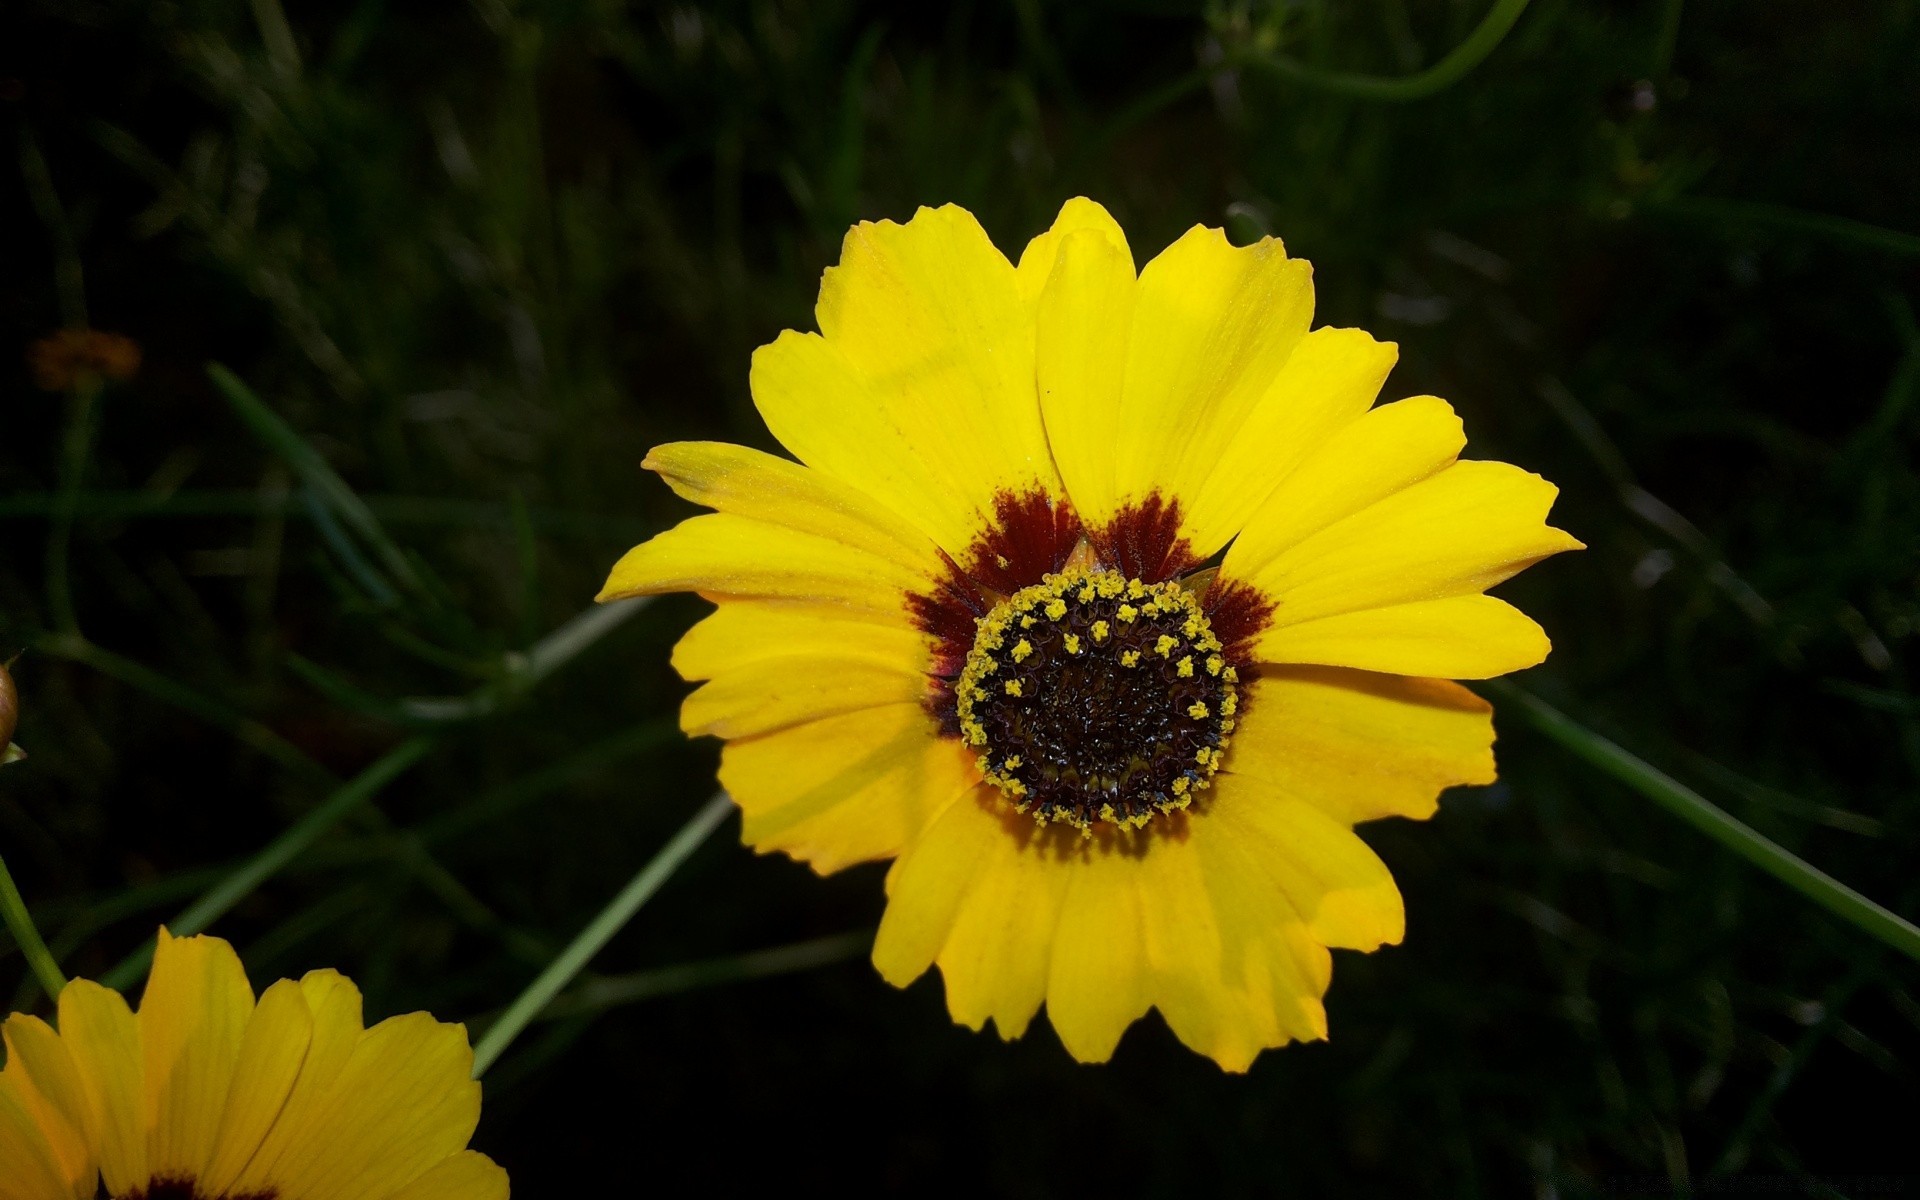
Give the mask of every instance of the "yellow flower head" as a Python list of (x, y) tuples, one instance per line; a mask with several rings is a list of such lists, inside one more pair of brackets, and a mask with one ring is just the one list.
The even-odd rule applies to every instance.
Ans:
[(1151, 1006), (1189, 1046), (1239, 1071), (1263, 1048), (1324, 1035), (1330, 947), (1369, 950), (1402, 937), (1403, 907), (1391, 876), (1351, 827), (1387, 815), (1427, 817), (1444, 787), (1493, 779), (1490, 708), (1451, 679), (1490, 677), (1540, 662), (1549, 646), (1539, 626), (1485, 589), (1578, 541), (1544, 523), (1556, 489), (1511, 465), (1458, 459), (1465, 436), (1446, 402), (1425, 396), (1374, 406), (1396, 351), (1356, 329), (1311, 330), (1312, 270), (1273, 239), (1234, 248), (1219, 230), (1194, 228), (1138, 271), (1122, 231), (1101, 206), (1079, 198), (1011, 264), (964, 209), (921, 210), (910, 222), (856, 225), (820, 288), (817, 334), (787, 332), (754, 355), (750, 387), (770, 430), (800, 462), (716, 442), (661, 445), (646, 460), (682, 496), (713, 509), (635, 548), (614, 567), (602, 599), (689, 589), (719, 604), (675, 649), (676, 668), (700, 685), (682, 708), (685, 730), (725, 738), (720, 778), (743, 809), (745, 840), (831, 870), (862, 860), (895, 857), (873, 960), (899, 986), (938, 963), (955, 1019), (1017, 1037), (1043, 1004), (1072, 1055), (1100, 1061)]
[(121, 1200), (507, 1200), (506, 1172), (466, 1146), (479, 1117), (480, 1097), (465, 1029), (416, 1012), (363, 1028), (360, 994), (350, 981), (329, 969), (278, 982), (256, 999), (237, 956), (226, 941), (209, 937), (172, 938), (163, 929), (138, 1013), (115, 992), (83, 979), (69, 983), (58, 999), (58, 1032), (40, 1019), (16, 1013), (3, 1024), (7, 1063), (0, 1073), (0, 1200), (92, 1200), (100, 1193)]

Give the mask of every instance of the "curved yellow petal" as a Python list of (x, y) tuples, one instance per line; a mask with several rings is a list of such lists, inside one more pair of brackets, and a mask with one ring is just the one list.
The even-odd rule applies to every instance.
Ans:
[(902, 702), (824, 718), (773, 733), (731, 741), (722, 750), (719, 780), (743, 811), (742, 841), (763, 852), (782, 851), (826, 874), (855, 863), (896, 855), (918, 835), (935, 812), (979, 778), (972, 756), (955, 739), (939, 738), (920, 704)]
[[(0, 1180), (16, 1173), (24, 1179), (39, 1175), (48, 1186), (42, 1197), (91, 1200), (98, 1178), (95, 1151), (97, 1123), (83, 1081), (68, 1050), (50, 1025), (31, 1015), (12, 1014), (0, 1028), (6, 1051), (6, 1068), (0, 1072)], [(7, 1185), (0, 1182), (0, 1195)]]
[(1243, 577), (1276, 602), (1275, 625), (1300, 623), (1351, 612), (1481, 592), (1543, 558), (1582, 546), (1576, 539), (1544, 523), (1558, 489), (1540, 477), (1502, 462), (1459, 461), (1311, 535)]
[(334, 1085), (364, 1037), (361, 996), (355, 984), (337, 971), (327, 969), (310, 972), (297, 983), (312, 1023), (306, 1054), (278, 1118), (228, 1190), (239, 1196), (284, 1187), (278, 1166), (289, 1151), (307, 1143), (316, 1118), (332, 1098)]
[(774, 435), (802, 461), (861, 489), (899, 513), (957, 558), (962, 556), (992, 514), (997, 493), (1058, 488), (1034, 390), (1033, 322), (1012, 268), (969, 212), (949, 207), (920, 210), (908, 223), (861, 223), (847, 233), (839, 264), (825, 273), (816, 310), (821, 336), (786, 334), (754, 355), (751, 383), (756, 404)]
[(199, 1177), (200, 1191), (210, 1195), (224, 1195), (254, 1158), (285, 1109), (286, 1103), (306, 1060), (314, 1029), (313, 1017), (299, 983), (282, 979), (263, 992), (247, 1025), (212, 1160)]
[(1083, 521), (1098, 525), (1111, 518), (1117, 508), (1113, 456), (1125, 379), (1136, 282), (1134, 262), (1123, 235), (1103, 209), (1086, 201), (1072, 201), (1063, 209), (1052, 230), (1031, 242), (1019, 265), (1022, 286), (1033, 290), (1036, 304), (1036, 380), (1050, 448), (1069, 496)]
[(399, 1190), (370, 1200), (508, 1200), (510, 1191), (507, 1173), (484, 1155), (468, 1150), (445, 1160)]
[(1087, 854), (1070, 875), (1057, 924), (1045, 998), (1049, 1019), (1066, 1050), (1078, 1061), (1092, 1063), (1108, 1061), (1128, 1026), (1145, 1015), (1154, 1002), (1142, 936), (1152, 898), (1142, 893), (1138, 866), (1119, 854)]
[(1282, 554), (1315, 534), (1450, 466), (1466, 443), (1461, 422), (1447, 403), (1434, 397), (1417, 397), (1374, 408), (1332, 432), (1296, 467), (1285, 472), (1230, 547), (1222, 565), (1222, 578), (1255, 579)]
[(1224, 774), (1217, 778), (1204, 823), (1218, 822), (1227, 827), (1216, 835), (1243, 839), (1250, 858), (1285, 897), (1314, 940), (1326, 946), (1367, 951), (1402, 940), (1405, 924), (1402, 898), (1387, 867), (1353, 830), (1315, 807), (1287, 798), (1252, 776)]
[[(1181, 496), (1188, 534), (1198, 556), (1206, 557), (1241, 533), (1262, 509), (1278, 507), (1269, 497), (1309, 460), (1329, 454), (1328, 440), (1367, 415), (1397, 358), (1397, 345), (1378, 341), (1362, 330), (1326, 327), (1304, 335), (1244, 422), (1221, 449), (1218, 461), (1198, 487)], [(1291, 489), (1293, 495), (1317, 494), (1303, 486)]]
[(614, 567), (598, 599), (603, 601), (636, 595), (694, 591), (710, 599), (729, 598), (792, 599), (839, 605), (887, 617), (903, 615), (906, 595), (925, 586), (925, 579), (887, 560), (828, 539), (763, 522), (717, 512), (694, 517), (627, 552)]
[[(826, 716), (889, 704), (917, 704), (929, 690), (925, 676), (903, 665), (848, 657), (795, 655), (763, 660), (705, 682), (686, 698), (681, 709), (681, 726), (688, 734), (736, 738), (768, 733)], [(931, 720), (923, 716), (923, 722), (931, 732)]]
[(427, 1013), (414, 1013), (388, 1019), (366, 1031), (336, 1073), (326, 1093), (280, 1146), (267, 1176), (278, 1184), (283, 1200), (359, 1200), (395, 1193), (466, 1147), (480, 1115), (480, 1085), (471, 1079), (472, 1056), (464, 1027), (438, 1022)]
[[(1142, 268), (1134, 294), (1124, 380), (1111, 454), (1115, 497), (1121, 504), (1142, 501), (1155, 491), (1186, 506), (1199, 493), (1307, 331), (1313, 304), (1311, 265), (1287, 257), (1280, 241), (1270, 238), (1248, 247), (1232, 247), (1221, 230), (1195, 227)], [(1195, 544), (1196, 558), (1212, 551)]]
[(685, 680), (705, 680), (768, 661), (796, 656), (838, 657), (891, 665), (910, 673), (923, 673), (931, 663), (928, 637), (900, 622), (875, 620), (868, 612), (794, 601), (727, 601), (693, 627), (675, 644), (671, 663)]
[(198, 1178), (212, 1158), (249, 1018), (254, 1010), (254, 996), (238, 956), (225, 940), (204, 936), (174, 938), (163, 928), (159, 933), (153, 964), (137, 1017), (146, 1081), (145, 1112), (151, 1175)]
[(96, 1121), (97, 1145), (103, 1179), (109, 1194), (122, 1196), (151, 1178), (147, 1141), (147, 1109), (143, 1058), (138, 1020), (120, 993), (86, 980), (73, 980), (62, 990), (57, 1007), (61, 1038), (72, 1057)]
[(23, 1070), (0, 1071), (0, 1200), (92, 1200), (94, 1179), (86, 1178), (83, 1186), (75, 1183), (46, 1129), (44, 1105), (33, 1092)]
[(1378, 672), (1451, 679), (1487, 679), (1543, 662), (1552, 647), (1542, 627), (1505, 601), (1486, 595), (1464, 595), (1363, 610), (1267, 629), (1253, 643), (1253, 657), (1268, 664), (1315, 664)]
[(807, 533), (888, 560), (902, 569), (932, 577), (938, 575), (942, 566), (935, 544), (906, 521), (853, 486), (813, 469), (747, 447), (717, 442), (682, 442), (655, 446), (643, 462), (683, 498), (713, 509)]
[(1222, 770), (1228, 774), (1249, 777), (1288, 801), (1307, 804), (1346, 825), (1395, 815), (1424, 820), (1436, 810), (1438, 794), (1451, 786), (1492, 783), (1495, 777), (1492, 706), (1462, 686), (1446, 681), (1323, 667), (1267, 667), (1250, 680), (1250, 695)]

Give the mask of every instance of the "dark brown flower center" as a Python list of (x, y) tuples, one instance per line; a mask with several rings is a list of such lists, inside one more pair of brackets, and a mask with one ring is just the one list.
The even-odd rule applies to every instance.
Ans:
[(1062, 821), (1088, 831), (1095, 821), (1132, 829), (1156, 814), (1184, 808), (1208, 785), (1230, 740), (1238, 699), (1237, 676), (1197, 599), (1178, 582), (1147, 583), (1106, 570), (1068, 569), (1016, 592), (981, 618), (955, 690), (961, 738), (980, 750), (983, 776), (1041, 823)]
[(276, 1200), (278, 1193), (273, 1189), (240, 1193), (229, 1192), (214, 1196), (202, 1190), (194, 1178), (178, 1176), (155, 1176), (144, 1185), (111, 1200)]

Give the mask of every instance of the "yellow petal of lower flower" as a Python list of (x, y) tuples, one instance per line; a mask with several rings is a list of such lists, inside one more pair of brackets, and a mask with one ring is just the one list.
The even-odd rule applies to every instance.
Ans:
[(73, 980), (62, 991), (58, 1004), (59, 1028), (95, 1114), (101, 1170), (107, 1191), (114, 1196), (125, 1195), (151, 1178), (147, 1140), (147, 1103), (139, 1023), (121, 994), (86, 980)]
[(254, 1007), (254, 995), (239, 959), (227, 942), (209, 936), (174, 938), (163, 928), (159, 934), (153, 964), (138, 1014), (146, 1084), (149, 1167), (154, 1176), (198, 1177), (211, 1159), (246, 1028)]
[(905, 987), (935, 962), (975, 881), (990, 871), (994, 857), (1009, 850), (1009, 842), (990, 810), (998, 794), (984, 787), (961, 794), (936, 816), (926, 832), (906, 849), (888, 871), (886, 882), (888, 904), (876, 936), (872, 959), (881, 976), (896, 986)]
[(920, 577), (886, 560), (827, 539), (759, 521), (718, 513), (693, 517), (631, 550), (616, 563), (598, 599), (605, 601), (634, 595), (694, 591), (712, 600), (724, 597), (795, 599), (836, 604), (884, 615), (903, 614), (906, 594), (925, 584)]
[(1447, 681), (1320, 667), (1268, 668), (1254, 677), (1224, 769), (1228, 774), (1250, 777), (1290, 801), (1309, 804), (1346, 825), (1395, 815), (1424, 820), (1436, 810), (1439, 793), (1453, 786), (1494, 781), (1492, 706), (1464, 687)]
[(1325, 437), (1316, 449), (1293, 469), (1283, 471), (1267, 499), (1248, 519), (1222, 563), (1222, 578), (1255, 579), (1282, 554), (1322, 530), (1430, 476), (1452, 463), (1466, 442), (1461, 422), (1447, 403), (1434, 397), (1417, 397), (1374, 408)]
[(1502, 462), (1469, 461), (1456, 463), (1318, 531), (1255, 570), (1240, 576), (1278, 603), (1274, 624), (1283, 626), (1356, 611), (1481, 592), (1543, 558), (1582, 546), (1576, 539), (1544, 523), (1558, 489), (1539, 477)]
[(1052, 231), (1031, 243), (1019, 266), (1025, 284), (1046, 269), (1036, 303), (1036, 380), (1050, 447), (1068, 493), (1082, 521), (1096, 527), (1111, 519), (1116, 509), (1113, 453), (1124, 385), (1136, 283), (1135, 263), (1117, 226), (1109, 230), (1069, 205)]
[[(46, 1161), (63, 1187), (46, 1195), (91, 1199), (98, 1176), (94, 1150), (97, 1123), (82, 1079), (69, 1052), (51, 1026), (35, 1017), (16, 1013), (3, 1024), (7, 1064), (0, 1078), (6, 1078), (20, 1109), (34, 1118)], [(8, 1165), (0, 1160), (0, 1173)], [(0, 1132), (0, 1145), (7, 1139)]]
[(1316, 664), (1379, 672), (1451, 679), (1485, 679), (1535, 665), (1546, 658), (1551, 644), (1538, 624), (1504, 601), (1483, 595), (1465, 595), (1358, 611), (1265, 630), (1255, 641), (1252, 655), (1261, 662), (1275, 664)]
[(831, 715), (889, 704), (918, 703), (928, 691), (925, 676), (899, 665), (827, 656), (791, 656), (765, 660), (722, 675), (701, 685), (683, 701), (681, 725), (688, 734), (735, 738), (763, 734)]
[(1102, 204), (1085, 197), (1074, 197), (1065, 202), (1048, 230), (1030, 241), (1023, 251), (1016, 267), (1016, 276), (1020, 292), (1030, 306), (1038, 307), (1041, 295), (1048, 287), (1066, 242), (1072, 235), (1091, 233), (1124, 255), (1131, 271), (1132, 255), (1124, 230)]
[(899, 621), (878, 620), (868, 612), (793, 601), (729, 601), (692, 627), (672, 650), (672, 666), (688, 681), (704, 680), (768, 660), (796, 656), (834, 656), (895, 665), (910, 672), (925, 672), (931, 654), (927, 636)]
[[(1313, 303), (1311, 266), (1287, 257), (1279, 240), (1270, 238), (1248, 247), (1233, 247), (1220, 230), (1195, 227), (1147, 264), (1140, 273), (1132, 313), (1123, 393), (1110, 451), (1117, 498), (1124, 503), (1156, 493), (1182, 501), (1198, 494), (1307, 330)], [(1210, 553), (1196, 546), (1197, 558)]]
[[(1264, 506), (1276, 507), (1268, 497), (1311, 457), (1324, 456), (1327, 439), (1367, 414), (1397, 358), (1397, 348), (1356, 329), (1320, 328), (1302, 338), (1240, 428), (1221, 449), (1219, 460), (1198, 488), (1182, 496), (1188, 534), (1197, 556), (1204, 558), (1242, 532)], [(1317, 494), (1296, 487), (1293, 494)]]
[[(287, 1200), (361, 1200), (392, 1195), (466, 1147), (480, 1115), (480, 1085), (471, 1079), (472, 1057), (464, 1027), (437, 1022), (426, 1013), (415, 1013), (389, 1019), (366, 1031), (336, 1075), (328, 1092), (280, 1149), (269, 1177), (278, 1181)], [(297, 1192), (285, 1181), (298, 1181)]]
[(972, 755), (954, 740), (938, 737), (919, 703), (886, 705), (829, 717), (770, 734), (728, 742), (722, 753), (719, 780), (743, 810), (742, 840), (762, 851), (781, 851), (825, 874), (852, 864), (896, 855), (921, 832), (932, 815), (978, 778)]
[(1049, 1019), (1066, 1049), (1078, 1062), (1107, 1062), (1127, 1028), (1151, 1008), (1152, 998), (1141, 935), (1150, 898), (1142, 894), (1138, 866), (1120, 855), (1090, 855), (1072, 872), (1056, 927), (1046, 998)]
[(209, 1195), (224, 1195), (249, 1165), (280, 1118), (307, 1056), (313, 1033), (313, 1018), (298, 982), (280, 980), (263, 992), (246, 1027), (213, 1158), (199, 1177), (200, 1190)]
[(23, 1071), (9, 1070), (0, 1073), (0, 1200), (92, 1200), (94, 1179), (88, 1178), (83, 1189), (75, 1184), (44, 1130), (41, 1102), (32, 1094)]
[(685, 442), (660, 445), (650, 451), (642, 465), (657, 472), (681, 497), (715, 510), (786, 527), (862, 550), (929, 578), (939, 575), (941, 563), (934, 543), (902, 518), (857, 489), (822, 472), (749, 448), (720, 442)]
[(1206, 820), (1227, 826), (1218, 836), (1243, 839), (1253, 861), (1266, 871), (1317, 942), (1327, 946), (1367, 951), (1399, 942), (1404, 935), (1404, 905), (1387, 865), (1349, 828), (1311, 805), (1288, 799), (1255, 778), (1227, 773), (1217, 779)]
[(921, 210), (907, 223), (860, 223), (845, 238), (840, 263), (824, 275), (817, 310), (822, 337), (787, 334), (755, 354), (751, 380), (755, 401), (774, 435), (802, 461), (851, 483), (899, 512), (956, 557), (964, 552), (993, 510), (996, 493), (1059, 488), (1034, 395), (1032, 310), (1021, 294), (1013, 268), (969, 213), (952, 206)]
[(288, 1094), (282, 1112), (228, 1190), (235, 1196), (266, 1192), (283, 1185), (276, 1168), (288, 1151), (304, 1144), (315, 1118), (332, 1099), (334, 1084), (364, 1037), (361, 994), (352, 981), (331, 969), (306, 973), (298, 984), (311, 1020), (311, 1032), (300, 1070)]
[(509, 1200), (509, 1183), (506, 1172), (485, 1156), (473, 1151), (465, 1151), (445, 1160), (396, 1192), (369, 1200)]

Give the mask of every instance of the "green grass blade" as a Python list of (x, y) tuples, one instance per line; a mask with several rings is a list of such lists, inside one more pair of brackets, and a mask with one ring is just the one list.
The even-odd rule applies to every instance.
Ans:
[(875, 934), (873, 929), (862, 929), (739, 955), (674, 965), (594, 980), (557, 998), (538, 1014), (538, 1020), (547, 1021), (594, 1013), (619, 1006), (696, 989), (813, 969), (858, 957), (870, 951)]
[(732, 812), (732, 799), (723, 792), (712, 797), (587, 926), (488, 1028), (475, 1049), (473, 1075), (479, 1079), (523, 1030), (551, 1003)]
[(1920, 928), (1818, 869), (1707, 801), (1703, 796), (1519, 687), (1504, 681), (1487, 681), (1481, 687), (1532, 727), (1575, 755), (1624, 784), (1861, 931), (1915, 959), (1920, 961)]
[(1282, 56), (1248, 52), (1230, 57), (1233, 63), (1263, 69), (1297, 84), (1321, 91), (1370, 100), (1394, 102), (1421, 99), (1443, 90), (1468, 75), (1497, 48), (1528, 6), (1529, 0), (1497, 0), (1479, 26), (1449, 54), (1428, 69), (1403, 77), (1385, 77), (1362, 74), (1324, 71)]
[(28, 909), (5, 863), (4, 858), (0, 858), (0, 916), (27, 960), (40, 986), (50, 998), (58, 996), (65, 985), (66, 980), (34, 924)]

